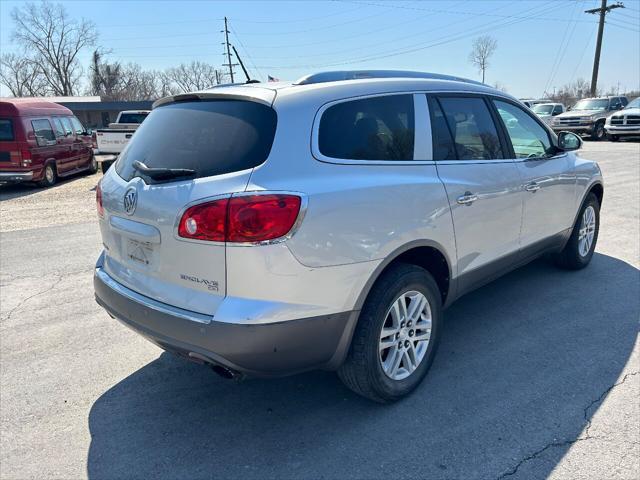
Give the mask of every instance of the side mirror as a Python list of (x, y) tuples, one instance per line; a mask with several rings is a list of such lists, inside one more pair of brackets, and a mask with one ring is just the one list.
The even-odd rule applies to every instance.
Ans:
[(565, 131), (561, 131), (558, 135), (558, 146), (561, 150), (566, 151), (572, 151), (580, 149), (582, 145), (582, 140), (579, 136), (572, 132)]

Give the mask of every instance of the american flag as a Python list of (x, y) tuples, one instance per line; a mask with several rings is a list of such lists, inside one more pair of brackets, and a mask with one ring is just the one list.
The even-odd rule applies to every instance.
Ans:
[(274, 77), (270, 75), (268, 75), (268, 82), (278, 82), (281, 80), (278, 78)]

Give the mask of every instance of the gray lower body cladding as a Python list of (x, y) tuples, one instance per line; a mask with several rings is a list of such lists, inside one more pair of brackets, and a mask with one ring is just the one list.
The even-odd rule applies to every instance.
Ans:
[(267, 377), (288, 375), (307, 370), (323, 368), (333, 369), (338, 367), (346, 354), (351, 333), (357, 317), (357, 312), (348, 312), (267, 324), (232, 324), (213, 321), (207, 324), (188, 320), (157, 311), (120, 294), (103, 282), (98, 276), (94, 275), (95, 300), (112, 316), (163, 349), (184, 355), (193, 352), (229, 369), (251, 376)]

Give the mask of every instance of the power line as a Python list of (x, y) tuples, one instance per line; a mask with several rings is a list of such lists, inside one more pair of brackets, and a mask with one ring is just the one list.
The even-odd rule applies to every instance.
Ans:
[[(357, 58), (338, 62), (310, 65), (282, 66), (260, 66), (263, 68), (286, 69), (309, 68), (320, 68), (341, 66), (356, 63), (362, 63), (415, 52), (438, 46), (482, 33), (505, 27), (531, 19), (527, 17), (526, 18), (518, 19), (496, 24), (487, 25), (465, 33), (449, 35), (446, 39), (427, 44), (421, 43), (408, 46), (398, 50), (389, 51), (373, 56)], [(556, 7), (552, 7), (549, 11), (554, 11), (562, 7), (562, 4)], [(526, 12), (543, 7), (534, 7), (524, 11)], [(544, 7), (555, 2), (551, 1), (546, 3)]]
[(231, 26), (231, 30), (234, 36), (238, 41), (244, 52), (251, 63), (251, 64), (263, 81), (267, 79), (265, 77), (260, 70), (255, 64), (255, 63), (248, 50), (244, 45), (242, 41), (235, 31), (236, 30), (232, 27)]

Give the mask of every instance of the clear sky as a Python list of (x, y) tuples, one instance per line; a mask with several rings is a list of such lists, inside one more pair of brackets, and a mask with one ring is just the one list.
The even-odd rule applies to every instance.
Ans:
[[(253, 77), (265, 81), (267, 74), (282, 79), (294, 79), (311, 72), (342, 69), (408, 69), (451, 74), (479, 79), (478, 73), (468, 61), (472, 40), (479, 35), (490, 34), (496, 38), (498, 46), (487, 73), (487, 83), (499, 82), (517, 97), (538, 97), (579, 77), (590, 80), (597, 29), (597, 16), (584, 13), (584, 9), (600, 7), (600, 0), (466, 0), (454, 1), (434, 0), (410, 1), (406, 0), (194, 1), (155, 1), (62, 1), (71, 15), (91, 19), (99, 30), (99, 45), (111, 50), (110, 59), (114, 61), (135, 62), (146, 68), (160, 69), (192, 60), (206, 61), (218, 65), (223, 64), (223, 17), (228, 16), (231, 33), (230, 40), (235, 45)], [(607, 89), (612, 86), (621, 90), (640, 89), (640, 0), (623, 0), (627, 8), (615, 10), (607, 16), (598, 84)], [(9, 13), (22, 2), (0, 0), (0, 49), (3, 53), (15, 50), (11, 37), (13, 26)], [(83, 66), (88, 66), (90, 54), (88, 50), (82, 57)]]

